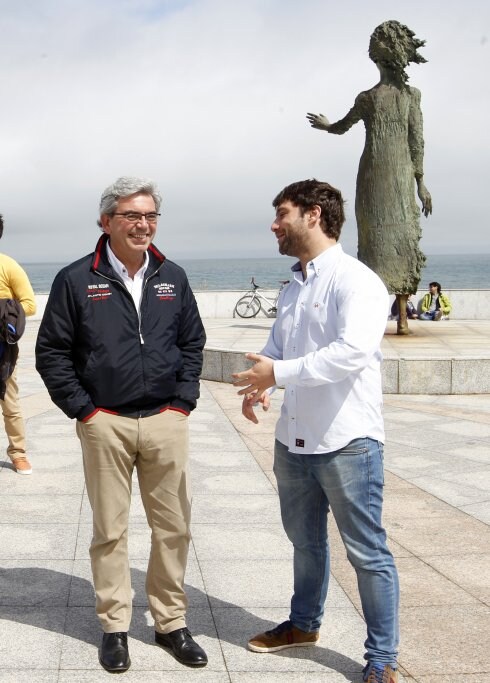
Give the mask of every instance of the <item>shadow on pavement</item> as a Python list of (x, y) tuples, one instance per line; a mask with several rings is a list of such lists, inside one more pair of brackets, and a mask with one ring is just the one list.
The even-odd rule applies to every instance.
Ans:
[[(32, 567), (18, 568), (0, 568), (0, 618), (63, 634), (96, 647), (100, 644), (101, 632), (94, 608), (95, 601), (93, 587), (90, 581), (79, 577), (49, 569)], [(213, 610), (234, 609), (233, 622), (244, 626), (239, 629), (221, 630), (220, 639), (238, 647), (245, 648), (248, 638), (255, 634), (271, 628), (274, 624), (255, 615), (243, 608), (210, 596)], [(133, 601), (133, 616), (130, 629), (130, 637), (146, 643), (154, 643), (154, 630), (147, 622), (145, 614), (147, 609), (144, 591), (145, 573), (134, 567), (131, 571), (133, 587), (136, 591)], [(333, 650), (317, 646), (309, 650), (317, 663), (344, 675), (346, 680), (353, 683), (359, 680), (360, 667), (359, 663)], [(205, 605), (209, 610), (209, 597), (196, 587), (186, 585), (186, 590), (189, 602), (188, 618), (192, 622), (192, 605)], [(201, 634), (213, 640), (219, 638), (212, 621), (203, 628), (191, 629), (197, 640)], [(266, 655), (310, 659), (302, 647), (294, 650)], [(69, 610), (72, 616), (78, 612), (79, 620), (60, 618), (60, 611)]]

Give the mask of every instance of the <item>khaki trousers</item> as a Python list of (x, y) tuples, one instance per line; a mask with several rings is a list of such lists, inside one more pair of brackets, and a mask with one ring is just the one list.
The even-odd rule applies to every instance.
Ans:
[(4, 399), (0, 401), (8, 442), (7, 453), (12, 462), (17, 457), (24, 456), (26, 452), (25, 433), (24, 421), (21, 413), (18, 398), (17, 370), (15, 367), (13, 373), (8, 379), (6, 383), (6, 391)]
[(105, 633), (128, 631), (132, 612), (132, 597), (128, 556), (128, 520), (131, 497), (132, 472), (136, 465), (141, 495), (148, 523), (151, 528), (151, 550), (147, 572), (146, 589), (150, 610), (158, 632), (167, 633), (185, 626), (187, 600), (184, 590), (184, 580), (190, 537), (190, 500), (187, 471), (188, 457), (188, 418), (183, 413), (167, 410), (157, 415), (143, 418), (122, 417), (99, 410), (87, 423), (77, 422), (77, 433), (81, 441), (86, 487), (93, 513), (93, 536), (90, 548), (90, 553), (96, 598), (96, 611)]

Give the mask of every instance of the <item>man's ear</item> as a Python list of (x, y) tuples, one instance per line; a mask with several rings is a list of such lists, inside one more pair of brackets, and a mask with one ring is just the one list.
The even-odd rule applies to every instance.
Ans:
[(110, 218), (111, 217), (106, 214), (102, 214), (100, 217), (100, 221), (103, 232), (110, 234)]
[(312, 221), (312, 222), (316, 222), (320, 220), (321, 214), (321, 207), (318, 205), (314, 205), (313, 207), (308, 210), (308, 212)]

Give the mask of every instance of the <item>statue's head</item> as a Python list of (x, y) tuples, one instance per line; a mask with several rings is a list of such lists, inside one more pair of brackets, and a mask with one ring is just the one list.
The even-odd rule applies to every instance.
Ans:
[(402, 76), (403, 80), (407, 80), (408, 76), (405, 72), (405, 68), (410, 62), (419, 63), (423, 63), (427, 61), (424, 57), (417, 52), (417, 49), (425, 45), (425, 41), (417, 39), (414, 32), (404, 25), (395, 20), (389, 20), (379, 25), (374, 31), (370, 38), (369, 51), (369, 56), (375, 63), (379, 65), (397, 72)]

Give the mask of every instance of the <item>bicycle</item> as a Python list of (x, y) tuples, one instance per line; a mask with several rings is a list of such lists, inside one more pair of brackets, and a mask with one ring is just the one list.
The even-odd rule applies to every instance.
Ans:
[(272, 300), (259, 291), (260, 286), (255, 283), (254, 276), (251, 280), (251, 289), (238, 300), (234, 308), (233, 317), (237, 314), (240, 318), (251, 318), (256, 316), (261, 309), (267, 317), (275, 317), (277, 313), (277, 301), (282, 290), (289, 282), (290, 280), (280, 281), (280, 288)]

